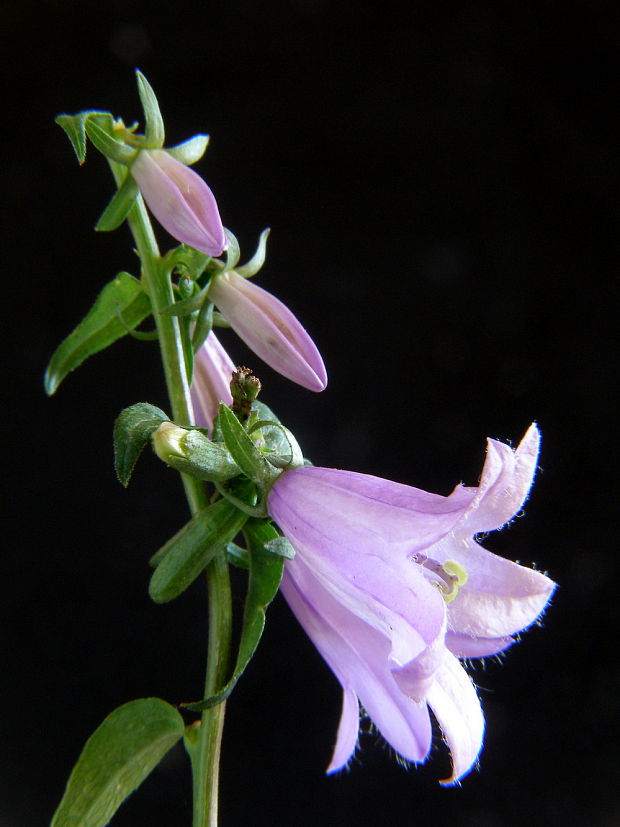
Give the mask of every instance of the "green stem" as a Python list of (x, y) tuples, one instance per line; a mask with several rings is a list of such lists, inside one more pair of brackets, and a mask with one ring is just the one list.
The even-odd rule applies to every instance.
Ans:
[[(142, 197), (138, 195), (134, 206), (128, 215), (128, 222), (142, 263), (143, 281), (150, 297), (159, 338), (163, 367), (174, 421), (180, 424), (193, 424), (193, 413), (178, 318), (161, 314), (162, 309), (173, 303), (174, 299), (169, 271), (165, 269)], [(203, 712), (198, 738), (191, 752), (194, 798), (193, 827), (216, 827), (218, 812), (218, 792), (219, 762), (225, 707), (223, 703)], [(214, 694), (226, 681), (229, 661), (232, 620), (232, 609), (229, 570), (226, 560), (222, 557), (214, 560), (206, 570), (209, 607), (208, 650), (204, 698)], [(209, 504), (204, 484), (190, 476), (181, 474), (184, 487), (192, 515)], [(126, 174), (124, 166), (110, 162), (117, 185), (121, 184)]]

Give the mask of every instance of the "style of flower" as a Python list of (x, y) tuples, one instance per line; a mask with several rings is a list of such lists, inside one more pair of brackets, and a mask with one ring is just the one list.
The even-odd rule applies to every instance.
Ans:
[(453, 772), (445, 784), (455, 783), (473, 767), (482, 744), (484, 721), (475, 687), (457, 658), (485, 657), (502, 651), (513, 643), (513, 636), (535, 622), (545, 607), (556, 585), (545, 575), (492, 554), (477, 543), (474, 535), (501, 527), (515, 516), (527, 497), (536, 468), (539, 443), (539, 430), (533, 424), (516, 450), (489, 438), (485, 464), (478, 487), (458, 486), (446, 497), (360, 473), (306, 466), (283, 473), (268, 495), (268, 510), (296, 551), (295, 559), (287, 560), (281, 590), (299, 621), (343, 687), (343, 706), (336, 744), (328, 772), (340, 770), (352, 756), (358, 740), (359, 702), (392, 748), (407, 761), (420, 762), (427, 758), (432, 738), (428, 706), (437, 718), (452, 756)]
[(190, 391), (196, 425), (207, 428), (211, 431), (213, 427), (213, 422), (218, 413), (220, 402), (229, 405), (233, 402), (230, 387), (231, 377), (236, 367), (212, 330), (203, 344), (196, 353), (194, 363), (194, 373)]
[(215, 197), (205, 181), (196, 173), (162, 149), (142, 149), (131, 166), (131, 172), (150, 210), (165, 229), (176, 239), (210, 256), (219, 256), (226, 247), (226, 238)]
[(231, 269), (215, 277), (209, 289), (209, 296), (235, 331), (256, 354), (275, 370), (291, 380), (312, 391), (322, 391), (327, 385), (327, 375), (321, 355), (309, 335), (289, 309), (274, 296)]

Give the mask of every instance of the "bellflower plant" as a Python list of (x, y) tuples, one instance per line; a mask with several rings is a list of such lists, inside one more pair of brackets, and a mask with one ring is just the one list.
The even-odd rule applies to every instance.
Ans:
[(554, 583), (540, 572), (512, 563), (480, 547), (474, 535), (502, 527), (520, 510), (531, 486), (538, 454), (539, 432), (533, 424), (516, 451), (495, 440), (488, 440), (487, 456), (479, 486), (472, 488), (457, 486), (448, 498), (367, 475), (333, 469), (302, 467), (285, 472), (275, 483), (268, 497), (268, 510), (296, 551), (295, 559), (287, 561), (281, 587), (289, 605), (341, 683), (344, 694), (342, 714), (335, 750), (328, 771), (338, 770), (350, 759), (358, 739), (358, 699), (393, 749), (406, 760), (418, 762), (426, 759), (431, 744), (431, 728), (427, 705), (434, 711), (453, 756), (453, 783), (470, 770), (482, 745), (483, 719), (475, 689), (457, 658), (493, 655), (509, 647), (515, 635), (538, 619), (553, 591)]
[[(143, 448), (150, 443), (159, 459), (180, 474), (190, 513), (188, 521), (151, 556), (148, 593), (156, 605), (177, 599), (199, 578), (205, 578), (209, 618), (205, 680), (191, 704), (148, 697), (129, 701), (110, 713), (87, 740), (50, 826), (105, 825), (175, 743), (182, 741), (191, 764), (194, 827), (216, 827), (218, 818), (218, 774), (225, 705), (260, 643), (268, 606), (279, 590), (343, 687), (343, 706), (336, 744), (328, 772), (345, 767), (358, 744), (359, 704), (403, 761), (424, 762), (431, 742), (430, 708), (440, 725), (453, 759), (452, 784), (472, 769), (481, 748), (484, 722), (476, 690), (460, 660), (499, 653), (542, 614), (555, 585), (546, 575), (496, 556), (478, 544), (476, 536), (505, 525), (519, 511), (530, 489), (537, 462), (539, 433), (533, 424), (516, 450), (490, 439), (479, 486), (458, 486), (446, 497), (368, 475), (310, 465), (293, 434), (257, 396), (262, 384), (249, 367), (235, 368), (213, 329), (230, 325), (255, 353), (280, 374), (312, 391), (323, 391), (328, 380), (322, 356), (303, 326), (280, 300), (249, 280), (263, 266), (269, 229), (263, 231), (253, 257), (240, 267), (238, 240), (223, 228), (215, 198), (206, 183), (189, 168), (206, 150), (207, 138), (200, 134), (177, 146), (164, 148), (165, 130), (157, 98), (147, 79), (137, 72), (138, 90), (144, 113), (144, 132), (107, 112), (89, 110), (56, 117), (83, 164), (88, 141), (107, 159), (117, 189), (95, 226), (101, 232), (127, 226), (140, 262), (137, 274), (120, 271), (103, 288), (86, 316), (54, 352), (45, 376), (46, 391), (52, 395), (72, 370), (122, 337), (158, 340), (169, 411), (141, 401), (121, 411), (114, 425), (115, 468), (120, 482), (127, 486)], [(243, 614), (234, 637), (229, 565), (235, 565), (247, 574)], [(146, 207), (181, 245), (161, 253)], [(150, 318), (152, 331), (137, 329)]]

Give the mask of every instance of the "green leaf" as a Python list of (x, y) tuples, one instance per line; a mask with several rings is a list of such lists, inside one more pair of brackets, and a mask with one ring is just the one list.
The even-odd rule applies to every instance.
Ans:
[(156, 603), (168, 602), (181, 594), (200, 574), (217, 554), (223, 550), (242, 528), (247, 519), (247, 515), (240, 511), (226, 500), (219, 500), (197, 514), (155, 554), (155, 559), (161, 560), (151, 578), (149, 586), (149, 594)]
[(175, 146), (167, 148), (167, 152), (180, 162), (188, 166), (197, 162), (205, 153), (209, 140), (209, 135), (198, 134), (182, 143)]
[[(118, 339), (124, 336), (146, 318), (151, 312), (150, 300), (142, 288), (140, 282), (128, 273), (121, 272), (103, 288), (90, 311), (74, 331), (63, 341), (54, 354), (48, 366), (45, 377), (45, 390), (51, 396), (65, 377), (88, 357), (106, 348)], [(119, 312), (122, 316), (124, 325), (119, 318)]]
[(148, 403), (138, 403), (121, 411), (114, 424), (114, 449), (115, 467), (118, 478), (122, 485), (127, 487), (137, 459), (153, 433), (164, 422), (169, 421), (169, 417), (160, 409)]
[(94, 118), (87, 118), (84, 122), (86, 133), (97, 149), (106, 157), (118, 163), (129, 165), (134, 161), (139, 150), (124, 143), (115, 138), (113, 130), (108, 124)]
[(131, 701), (118, 708), (109, 715), (89, 738), (70, 776), (64, 795), (51, 821), (51, 827), (102, 827), (108, 824), (123, 801), (142, 783), (164, 756), (184, 734), (184, 723), (179, 712), (172, 706), (156, 697)]
[(270, 228), (266, 228), (261, 234), (259, 240), (257, 248), (253, 256), (247, 263), (236, 268), (236, 272), (246, 278), (254, 276), (262, 267), (264, 263), (266, 255), (266, 245), (268, 237), (270, 233)]
[(138, 191), (138, 186), (128, 170), (125, 179), (105, 209), (95, 226), (95, 230), (100, 231), (111, 231), (120, 226), (127, 216), (134, 204)]
[(97, 118), (105, 122), (109, 122), (111, 128), (113, 121), (111, 113), (93, 111), (87, 110), (74, 115), (61, 114), (56, 117), (55, 121), (66, 133), (73, 147), (80, 165), (84, 163), (86, 155), (86, 139), (85, 126), (88, 119)]
[(249, 559), (250, 571), (240, 644), (233, 675), (223, 689), (215, 695), (200, 702), (182, 705), (189, 710), (198, 711), (212, 707), (220, 703), (230, 695), (241, 675), (254, 654), (264, 630), (266, 609), (273, 599), (279, 587), (284, 567), (284, 559), (266, 548), (279, 539), (283, 539), (273, 525), (267, 521), (261, 521), (250, 519), (243, 530), (249, 544)]
[(145, 118), (145, 146), (149, 148), (160, 148), (163, 146), (165, 139), (164, 125), (157, 99), (153, 89), (143, 74), (138, 70), (136, 70), (136, 76), (139, 94)]
[(219, 412), (219, 425), (226, 447), (245, 475), (259, 486), (265, 486), (270, 484), (277, 474), (260, 452), (235, 415), (226, 405), (220, 403)]

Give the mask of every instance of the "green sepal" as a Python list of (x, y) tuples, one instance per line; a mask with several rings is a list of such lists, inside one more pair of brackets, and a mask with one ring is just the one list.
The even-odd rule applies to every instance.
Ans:
[(226, 256), (224, 267), (224, 271), (234, 269), (240, 258), (240, 249), (238, 241), (235, 235), (229, 230), (229, 229), (224, 228), (227, 241)]
[(136, 70), (136, 76), (139, 94), (145, 118), (144, 146), (148, 148), (159, 148), (163, 147), (165, 139), (165, 134), (164, 125), (157, 99), (153, 89), (143, 74), (138, 70)]
[(209, 140), (209, 135), (198, 134), (176, 146), (167, 148), (166, 151), (177, 160), (185, 165), (189, 166), (200, 160), (206, 151)]
[(207, 268), (219, 271), (223, 270), (223, 263), (216, 259), (184, 244), (180, 244), (175, 248), (167, 253), (164, 259), (164, 264), (170, 271), (177, 270), (192, 281), (196, 281), (204, 272)]
[(194, 369), (194, 351), (192, 347), (191, 326), (191, 320), (189, 316), (185, 316), (178, 319), (180, 337), (184, 360), (185, 369), (188, 385), (191, 386)]
[(276, 536), (275, 538), (269, 541), (264, 544), (264, 549), (271, 554), (287, 559), (293, 559), (296, 553), (294, 548), (288, 539), (283, 536)]
[(202, 306), (197, 316), (192, 337), (192, 347), (195, 354), (199, 349), (206, 340), (210, 333), (213, 327), (214, 304), (207, 299)]
[(108, 716), (88, 739), (70, 776), (61, 802), (52, 819), (50, 827), (67, 827), (72, 824), (81, 827), (102, 827), (108, 824), (123, 801), (142, 783), (164, 756), (184, 735), (184, 723), (180, 714), (173, 706), (157, 698), (146, 698), (132, 701), (119, 707)]
[(113, 137), (114, 133), (112, 126), (107, 123), (103, 124), (95, 118), (89, 118), (85, 120), (85, 127), (86, 133), (96, 148), (105, 156), (112, 161), (129, 166), (135, 159), (139, 150)]
[[(126, 272), (121, 272), (103, 288), (89, 312), (75, 330), (62, 342), (53, 355), (46, 371), (44, 383), (47, 394), (52, 395), (65, 377), (88, 357), (106, 348), (118, 339), (124, 336), (151, 314), (151, 304), (139, 281)], [(123, 321), (118, 318), (120, 313)]]
[(121, 411), (114, 424), (114, 453), (115, 469), (119, 480), (123, 486), (127, 487), (137, 459), (154, 432), (158, 429), (163, 422), (169, 421), (169, 417), (160, 409), (149, 403), (137, 403)]
[(149, 582), (149, 594), (156, 603), (168, 602), (179, 596), (201, 573), (216, 555), (224, 550), (227, 545), (243, 527), (248, 516), (235, 508), (229, 501), (222, 499), (209, 506), (198, 513), (153, 556), (160, 560)]
[(278, 590), (283, 573), (284, 559), (266, 548), (280, 537), (275, 527), (268, 521), (250, 519), (246, 524), (244, 531), (248, 544), (250, 570), (240, 643), (233, 675), (224, 687), (216, 694), (200, 702), (181, 705), (192, 711), (200, 711), (217, 705), (229, 696), (256, 650), (264, 629), (266, 609), (273, 599)]
[(257, 400), (252, 403), (252, 417), (249, 432), (260, 429), (265, 444), (263, 449), (266, 457), (271, 464), (278, 468), (287, 469), (301, 466), (304, 462), (302, 452), (293, 434), (283, 425), (279, 419), (267, 405)]
[(183, 316), (190, 315), (201, 308), (208, 299), (208, 286), (194, 294), (173, 303), (167, 306), (160, 311), (161, 315), (170, 316)]
[(87, 110), (73, 115), (63, 114), (59, 115), (55, 118), (55, 122), (65, 131), (73, 147), (80, 165), (84, 163), (86, 155), (86, 131), (85, 133), (86, 122), (90, 119), (97, 119), (112, 129), (113, 119), (111, 113)]
[(249, 553), (247, 549), (240, 546), (233, 542), (229, 542), (226, 547), (226, 556), (229, 563), (237, 567), (248, 571), (250, 567), (249, 557)]
[(230, 408), (221, 403), (219, 407), (219, 415), (218, 419), (223, 439), (229, 452), (244, 474), (261, 488), (269, 488), (278, 474), (256, 447), (252, 440)]
[(121, 225), (134, 205), (136, 197), (139, 191), (137, 184), (128, 170), (126, 176), (123, 182), (108, 204), (95, 226), (95, 231), (112, 231)]
[(236, 268), (236, 272), (240, 275), (246, 278), (254, 276), (262, 267), (265, 261), (266, 255), (266, 245), (268, 237), (270, 233), (270, 228), (267, 228), (261, 232), (256, 250), (253, 256), (247, 263)]

